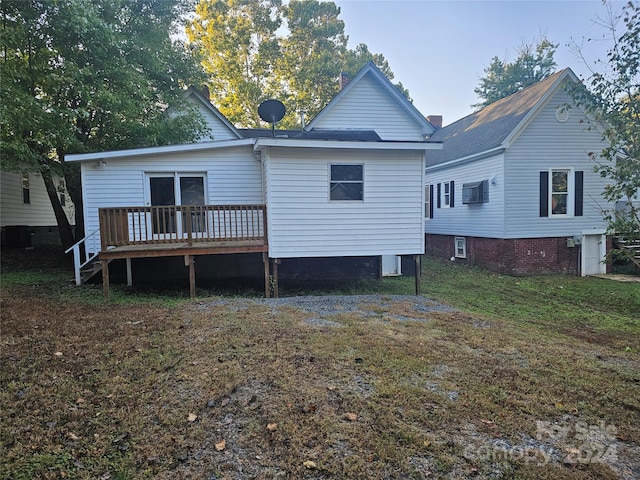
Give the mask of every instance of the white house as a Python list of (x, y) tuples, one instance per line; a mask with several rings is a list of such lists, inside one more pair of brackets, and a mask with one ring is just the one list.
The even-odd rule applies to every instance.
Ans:
[(425, 223), (427, 253), (457, 259), (509, 274), (579, 273), (585, 275), (606, 272), (605, 256), (607, 245), (602, 209), (613, 207), (601, 197), (606, 180), (593, 171), (594, 163), (589, 155), (603, 150), (602, 134), (581, 108), (574, 107), (565, 87), (567, 83), (580, 81), (570, 69), (565, 69), (536, 84), (491, 105), (435, 132), (429, 139), (444, 143), (443, 150), (431, 152), (427, 157)]
[[(412, 256), (416, 261), (424, 251), (424, 178), (425, 158), (442, 145), (426, 140), (434, 128), (372, 63), (367, 64), (302, 131), (238, 130), (195, 89), (189, 90), (190, 99), (198, 103), (210, 127), (211, 136), (200, 143), (66, 156), (66, 161), (81, 163), (87, 250), (100, 255), (106, 295), (109, 283), (107, 261), (126, 258), (128, 281), (132, 281), (131, 259), (150, 257), (184, 257), (193, 294), (195, 282), (194, 258), (222, 254), (254, 254), (263, 268), (267, 295), (270, 280), (277, 277), (298, 260), (340, 259), (339, 264), (354, 258), (390, 258), (393, 265), (400, 256)], [(91, 263), (91, 255), (76, 264)]]
[[(57, 222), (42, 176), (36, 173), (0, 171), (0, 225), (2, 229), (2, 247), (18, 247), (22, 248), (40, 245), (60, 244)], [(53, 180), (57, 185), (61, 203), (71, 224), (74, 224), (74, 206), (66, 189), (63, 178), (58, 177)]]

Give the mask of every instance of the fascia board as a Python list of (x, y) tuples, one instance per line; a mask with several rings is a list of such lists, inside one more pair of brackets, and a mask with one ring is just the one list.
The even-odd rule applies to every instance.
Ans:
[(437, 171), (451, 167), (460, 165), (468, 163), (475, 161), (482, 160), (496, 155), (501, 154), (505, 151), (504, 147), (500, 146), (490, 150), (460, 158), (452, 160), (439, 164), (431, 166), (427, 166), (425, 170), (427, 172), (432, 172)]
[(258, 151), (263, 147), (305, 148), (326, 149), (378, 150), (418, 150), (422, 151), (429, 150), (437, 150), (442, 149), (442, 143), (412, 142), (372, 142), (350, 141), (310, 140), (275, 138), (265, 138), (257, 138), (254, 145), (254, 151)]
[(65, 155), (65, 161), (72, 162), (76, 162), (96, 160), (102, 160), (153, 155), (180, 152), (192, 152), (196, 151), (238, 147), (253, 144), (254, 139), (240, 139), (235, 140), (204, 142), (189, 144), (172, 145), (124, 150), (97, 152), (82, 154), (69, 154)]

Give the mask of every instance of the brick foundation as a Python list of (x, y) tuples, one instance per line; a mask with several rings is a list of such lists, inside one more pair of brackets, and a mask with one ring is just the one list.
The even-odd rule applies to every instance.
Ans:
[[(558, 274), (577, 275), (580, 262), (580, 247), (567, 247), (567, 237), (537, 238), (507, 239), (498, 239), (474, 237), (464, 237), (466, 241), (466, 259), (456, 258), (455, 261), (476, 265), (497, 272), (516, 276)], [(432, 256), (449, 259), (454, 256), (454, 236), (426, 234), (425, 253)], [(611, 248), (611, 240), (607, 238), (607, 250)], [(611, 270), (608, 264), (607, 271)]]

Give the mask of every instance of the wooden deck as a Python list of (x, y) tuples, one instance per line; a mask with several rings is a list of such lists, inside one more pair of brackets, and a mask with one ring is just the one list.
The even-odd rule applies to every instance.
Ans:
[(209, 205), (188, 206), (130, 207), (104, 208), (99, 210), (101, 249), (98, 257), (102, 265), (102, 276), (105, 299), (109, 299), (109, 261), (117, 259), (126, 259), (128, 283), (131, 281), (131, 258), (170, 257), (184, 256), (185, 266), (189, 266), (189, 279), (191, 296), (195, 297), (195, 278), (194, 257), (204, 255), (251, 253), (263, 253), (265, 290), (265, 296), (270, 297), (270, 278), (267, 237), (266, 232), (266, 209), (264, 205), (235, 205), (231, 206)]

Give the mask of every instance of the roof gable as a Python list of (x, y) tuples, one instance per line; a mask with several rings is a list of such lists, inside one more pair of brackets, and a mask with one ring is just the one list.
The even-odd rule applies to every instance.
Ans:
[(535, 84), (500, 100), (449, 125), (437, 131), (430, 137), (430, 141), (439, 141), (444, 143), (444, 149), (433, 153), (427, 160), (429, 166), (440, 164), (459, 159), (481, 155), (496, 149), (508, 148), (526, 127), (538, 114), (550, 98), (557, 93), (567, 79), (576, 82), (580, 81), (568, 67)]
[(195, 87), (191, 86), (185, 93), (185, 98), (195, 104), (205, 118), (207, 125), (211, 132), (209, 138), (205, 137), (200, 141), (210, 141), (227, 140), (243, 138), (241, 134), (221, 112), (201, 93)]
[[(393, 122), (385, 118), (385, 112), (393, 112), (399, 117), (403, 118), (410, 130), (415, 131), (414, 140), (418, 140), (425, 135), (430, 135), (435, 129), (418, 110), (414, 107), (376, 66), (373, 62), (368, 62), (354, 77), (305, 128), (306, 131), (325, 129), (347, 129), (376, 130), (384, 139), (385, 135), (380, 130)], [(362, 100), (365, 96), (361, 93), (367, 88), (371, 91), (375, 89), (374, 104), (364, 106)], [(353, 106), (354, 102), (359, 103), (363, 106), (360, 111)], [(387, 140), (396, 139), (390, 137), (387, 133)], [(381, 111), (375, 112), (376, 106)], [(376, 100), (381, 105), (375, 105)]]

